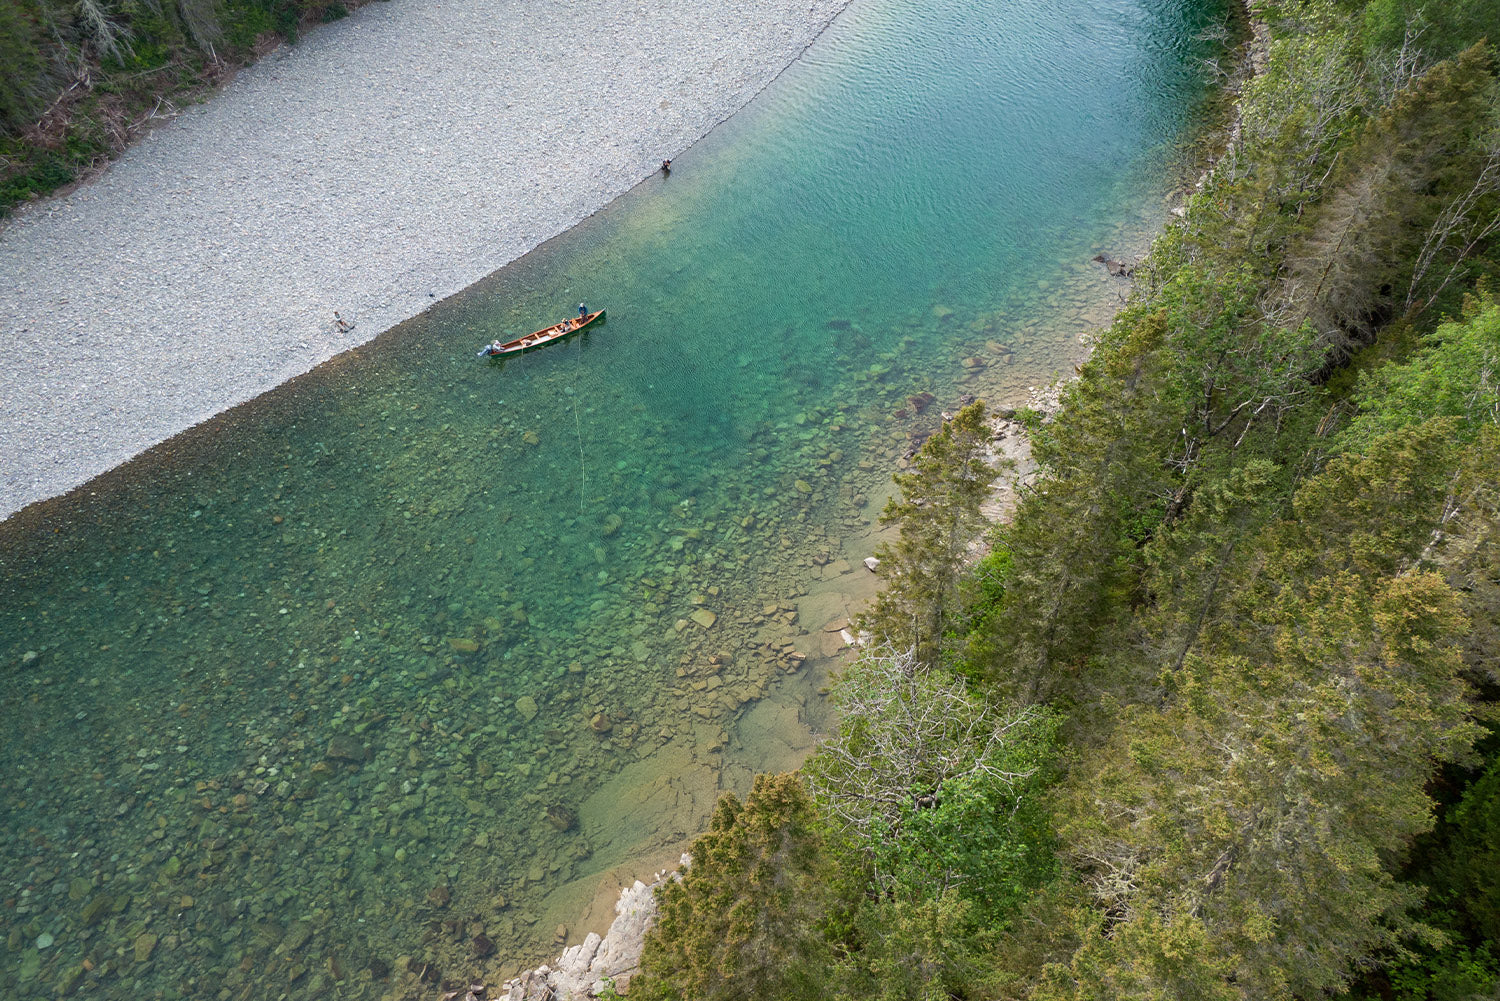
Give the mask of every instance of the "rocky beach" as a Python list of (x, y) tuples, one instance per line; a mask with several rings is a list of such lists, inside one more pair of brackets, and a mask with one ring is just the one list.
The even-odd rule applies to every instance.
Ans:
[(0, 517), (73, 488), (164, 440), (304, 372), (426, 309), (592, 214), (740, 108), (796, 58), (843, 6), (846, 0), (629, 4), (523, 3), (516, 0), (405, 0), (368, 6), (268, 55), (204, 105), (189, 107), (149, 135), (95, 182), (28, 208), (0, 227), (0, 324), (7, 363), (0, 370)]

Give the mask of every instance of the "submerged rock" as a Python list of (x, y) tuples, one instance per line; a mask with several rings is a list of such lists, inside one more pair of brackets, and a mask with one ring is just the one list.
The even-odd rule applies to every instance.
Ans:
[(362, 762), (368, 758), (368, 750), (366, 746), (355, 738), (344, 735), (338, 735), (331, 739), (325, 753), (326, 758), (339, 761)]
[(101, 892), (94, 897), (86, 904), (81, 913), (81, 920), (84, 927), (90, 927), (97, 923), (111, 908), (114, 900), (110, 894)]
[(561, 804), (553, 804), (546, 810), (546, 818), (550, 824), (560, 832), (564, 832), (573, 828), (577, 822), (577, 816), (575, 812)]

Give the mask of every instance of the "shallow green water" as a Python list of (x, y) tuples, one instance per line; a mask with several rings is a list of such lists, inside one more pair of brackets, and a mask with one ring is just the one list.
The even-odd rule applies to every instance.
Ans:
[[(871, 524), (895, 460), (967, 392), (1016, 404), (1080, 356), (1079, 337), (1121, 292), (1088, 258), (1138, 253), (1160, 221), (1202, 90), (1201, 4), (937, 1), (912, 12), (881, 0), (861, 0), (752, 107), (604, 213), (490, 279), (354, 352), (64, 497), (0, 523), (0, 694), (3, 698), (0, 995), (85, 990), (108, 997), (382, 996), (427, 964), (447, 978), (497, 979), (518, 960), (545, 958), (612, 866), (669, 854), (697, 829), (719, 788), (742, 788), (753, 770), (794, 765), (822, 716), (816, 693), (838, 645), (834, 622), (867, 591)], [(569, 315), (580, 298), (610, 314), (597, 332), (499, 366), (475, 360), (477, 347)], [(907, 399), (925, 391), (937, 401), (920, 415)]]

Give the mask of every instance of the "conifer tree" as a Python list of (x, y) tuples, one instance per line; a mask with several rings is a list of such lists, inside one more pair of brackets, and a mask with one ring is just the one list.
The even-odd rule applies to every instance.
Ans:
[(991, 435), (983, 402), (978, 400), (959, 411), (921, 446), (909, 471), (894, 475), (900, 496), (891, 498), (881, 516), (882, 524), (899, 526), (898, 538), (876, 551), (887, 583), (860, 624), (879, 645), (914, 650), (919, 661), (931, 667), (940, 664), (944, 649), (944, 635), (958, 609), (961, 577), (972, 555), (971, 548), (985, 525), (981, 509), (999, 472), (990, 455)]
[(659, 1001), (746, 1001), (770, 997), (792, 1000), (820, 998), (823, 945), (815, 926), (822, 914), (827, 874), (812, 801), (796, 774), (756, 775), (752, 791), (743, 803), (727, 792), (715, 808), (709, 830), (694, 843), (687, 873), (658, 891), (659, 919), (647, 938), (642, 957), (642, 975), (631, 982), (631, 997)]
[[(1423, 929), (1408, 916), (1421, 890), (1394, 880), (1391, 865), (1432, 821), (1426, 787), (1437, 764), (1463, 756), (1475, 736), (1457, 643), (1466, 626), (1458, 598), (1440, 576), (1417, 567), (1442, 511), (1456, 450), (1442, 421), (1379, 440), (1363, 456), (1343, 458), (1298, 491), (1297, 517), (1259, 535), (1253, 556), (1229, 569), (1226, 605), (1239, 610), (1211, 623), (1161, 688), (1158, 700), (1121, 710), (1107, 744), (1088, 756), (1069, 778), (1060, 801), (1067, 852), (1090, 883), (1100, 911), (1130, 924), (1166, 914), (1163, 930), (1200, 922), (1210, 965), (1232, 959), (1233, 982), (1246, 998), (1309, 996), (1340, 987), (1354, 962)], [(1141, 970), (1158, 944), (1152, 936), (1115, 935), (1108, 949), (1088, 949), (1074, 960), (1097, 970)], [(1184, 969), (1183, 995), (1197, 994), (1201, 968)]]

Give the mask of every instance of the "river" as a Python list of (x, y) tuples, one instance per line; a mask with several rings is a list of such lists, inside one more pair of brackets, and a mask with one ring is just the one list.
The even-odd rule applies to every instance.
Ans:
[[(615, 881), (670, 861), (701, 827), (721, 790), (745, 791), (754, 772), (796, 767), (828, 720), (820, 692), (844, 652), (839, 627), (876, 584), (865, 568), (895, 465), (966, 393), (1013, 405), (1071, 368), (1126, 289), (1089, 258), (1139, 255), (1166, 220), (1206, 98), (1218, 5), (1138, 0), (939, 0), (921, 6), (859, 0), (750, 107), (609, 208), (490, 278), (324, 367), (176, 438), (78, 490), (0, 522), (0, 769), (2, 994), (27, 997), (84, 990), (106, 998), (382, 997), (409, 967), (437, 977), (498, 979), (600, 924)], [(572, 315), (580, 301), (609, 311), (604, 326), (501, 366), (476, 359), (477, 348)]]

